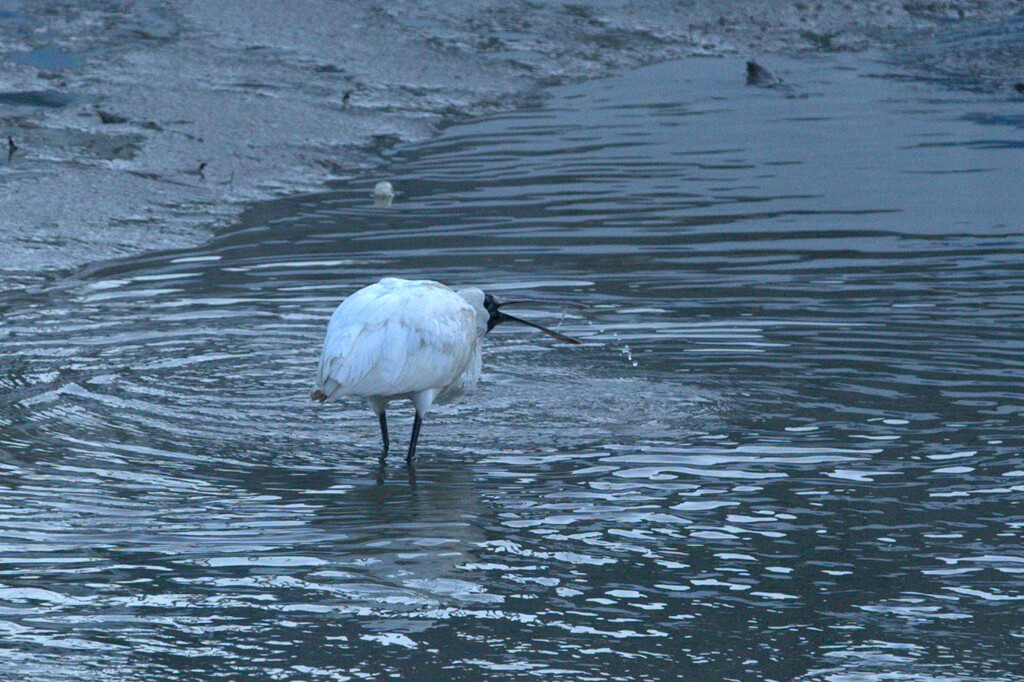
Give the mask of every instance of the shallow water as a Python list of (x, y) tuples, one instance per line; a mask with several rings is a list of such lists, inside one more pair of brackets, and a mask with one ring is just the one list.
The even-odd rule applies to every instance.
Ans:
[[(915, 680), (1009, 680), (1023, 668), (1021, 392), (1024, 259), (1019, 160), (1024, 132), (1017, 102), (939, 90), (853, 58), (771, 63), (786, 87), (747, 88), (740, 59), (688, 59), (558, 91), (545, 107), (456, 126), (429, 144), (396, 149), (389, 166), (399, 196), (388, 210), (371, 205), (372, 178), (314, 196), (255, 206), (236, 229), (200, 248), (103, 263), (45, 288), (4, 293), (0, 470), (0, 668), (7, 679), (99, 680), (475, 678)], [(341, 297), (384, 274), (422, 277), (552, 300), (521, 313), (586, 340), (576, 348), (507, 324), (490, 334), (478, 393), (431, 413), (422, 432), (414, 486), (398, 456), (378, 486), (376, 419), (360, 404), (314, 406), (307, 399), (327, 317)], [(393, 410), (390, 430), (400, 452), (412, 418), (409, 408)]]

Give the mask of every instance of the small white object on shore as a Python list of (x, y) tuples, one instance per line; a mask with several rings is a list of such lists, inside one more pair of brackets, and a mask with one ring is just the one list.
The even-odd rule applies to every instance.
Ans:
[(382, 208), (390, 206), (393, 201), (395, 194), (392, 184), (387, 181), (381, 181), (374, 186), (373, 197), (375, 206)]

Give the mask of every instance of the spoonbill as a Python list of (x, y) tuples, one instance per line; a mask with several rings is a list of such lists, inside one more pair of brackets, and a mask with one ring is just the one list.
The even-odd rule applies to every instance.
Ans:
[(412, 464), (423, 418), (434, 403), (446, 401), (473, 388), (478, 382), (481, 371), (481, 347), (484, 336), (499, 323), (511, 321), (533, 327), (561, 341), (578, 344), (579, 340), (504, 312), (502, 306), (527, 301), (501, 301), (477, 288), (455, 291), (436, 281), (386, 278), (353, 293), (336, 308), (329, 322), (311, 399), (321, 402), (352, 396), (365, 398), (378, 419), (383, 441), (382, 463), (388, 454), (389, 444), (386, 411), (389, 400), (410, 399), (416, 409), (406, 461)]

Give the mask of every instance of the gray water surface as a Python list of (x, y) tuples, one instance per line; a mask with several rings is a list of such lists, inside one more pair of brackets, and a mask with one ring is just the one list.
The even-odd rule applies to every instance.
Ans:
[[(738, 59), (687, 59), (557, 91), (545, 107), (454, 126), (430, 143), (396, 149), (388, 169), (399, 196), (388, 210), (372, 206), (370, 177), (320, 194), (253, 207), (237, 227), (202, 247), (102, 263), (44, 288), (4, 293), (0, 423), (0, 671), (13, 680), (380, 679), (1013, 680), (1024, 670), (1022, 359), (1024, 244), (1020, 192), (1024, 122), (1017, 101), (935, 89), (859, 57), (771, 63), (786, 87), (747, 88)], [(484, 380), (475, 394), (433, 412), (423, 426), (414, 487), (399, 456), (377, 484), (377, 420), (358, 402), (316, 406), (307, 399), (327, 317), (344, 296), (384, 275), (419, 277), (551, 300), (521, 313), (585, 340), (567, 347), (524, 327), (500, 326), (487, 339)], [(391, 430), (400, 450), (413, 416), (407, 406), (392, 411)]]

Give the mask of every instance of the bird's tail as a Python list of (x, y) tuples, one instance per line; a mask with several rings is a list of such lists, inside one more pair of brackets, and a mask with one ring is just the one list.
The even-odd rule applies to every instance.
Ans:
[(322, 402), (326, 401), (328, 396), (319, 388), (313, 391), (310, 396), (313, 401)]

